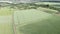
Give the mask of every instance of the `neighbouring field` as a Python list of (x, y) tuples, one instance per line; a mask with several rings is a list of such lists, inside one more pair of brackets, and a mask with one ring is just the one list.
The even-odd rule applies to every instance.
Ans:
[(0, 34), (13, 34), (13, 30), (12, 21), (12, 13), (13, 13), (11, 9), (6, 7), (2, 8), (0, 8)]
[(0, 23), (0, 34), (13, 34), (13, 31), (11, 23), (7, 22), (9, 23), (2, 23), (4, 24)]

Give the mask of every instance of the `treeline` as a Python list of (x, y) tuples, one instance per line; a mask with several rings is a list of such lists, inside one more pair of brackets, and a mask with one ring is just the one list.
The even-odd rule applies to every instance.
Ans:
[(51, 9), (56, 10), (60, 12), (60, 8), (56, 7), (54, 7), (54, 5), (45, 4), (41, 4), (29, 3), (20, 3), (16, 4), (10, 3), (12, 4), (8, 3), (2, 3), (4, 4), (0, 4), (0, 7), (9, 7), (15, 9), (20, 9), (18, 10), (23, 9), (37, 9), (38, 7), (42, 7)]

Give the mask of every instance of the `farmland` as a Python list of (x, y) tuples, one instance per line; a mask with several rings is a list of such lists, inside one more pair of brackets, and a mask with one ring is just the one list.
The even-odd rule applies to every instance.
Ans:
[[(1, 8), (0, 8), (0, 34), (14, 34), (15, 33), (15, 34), (60, 34), (60, 27), (59, 27), (60, 26), (60, 15), (59, 14), (60, 14), (60, 8), (59, 7), (60, 7), (60, 5), (57, 5), (57, 6), (55, 4), (50, 4), (48, 3), (48, 4), (39, 4), (39, 3), (38, 4), (35, 3), (35, 4), (33, 3), (32, 5), (31, 3), (23, 4), (23, 3), (20, 3), (20, 4), (9, 4), (9, 5), (6, 5), (4, 6), (5, 5), (1, 6)], [(16, 29), (14, 30), (14, 28), (13, 27), (16, 27)], [(15, 24), (15, 26), (13, 24)], [(14, 23), (13, 22), (14, 21)], [(14, 31), (16, 31), (14, 32)], [(16, 33), (15, 32), (16, 32)]]

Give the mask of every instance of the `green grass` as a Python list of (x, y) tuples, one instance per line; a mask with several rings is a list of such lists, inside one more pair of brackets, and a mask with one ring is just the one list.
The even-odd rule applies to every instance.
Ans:
[[(53, 29), (54, 26), (52, 26), (50, 25), (50, 22), (52, 23), (54, 23), (54, 21), (56, 21), (54, 25), (56, 25), (56, 22), (59, 20), (60, 20), (59, 18), (59, 16), (55, 16), (53, 14), (50, 14), (42, 11), (44, 11), (36, 10), (36, 9), (30, 9), (30, 10), (20, 10), (20, 11), (17, 11), (15, 12), (15, 16), (14, 17), (15, 17), (15, 24), (16, 22), (19, 24), (16, 24), (17, 26), (16, 27), (17, 27), (17, 30), (19, 30), (17, 32), (20, 34), (23, 33), (23, 34), (47, 34), (48, 33), (48, 34), (51, 34), (51, 32), (50, 33), (48, 32), (49, 30), (47, 30), (49, 28)], [(54, 34), (54, 30), (52, 30), (53, 31), (53, 34)], [(17, 19), (19, 19), (17, 20)], [(18, 17), (18, 18), (17, 17)], [(56, 18), (56, 19), (55, 19)], [(51, 20), (51, 21), (50, 21)], [(57, 20), (57, 21), (56, 20)], [(57, 27), (58, 27), (58, 26)]]
[(38, 20), (37, 22), (37, 20), (34, 22), (30, 22), (32, 23), (28, 22), (29, 23), (31, 24), (25, 24), (27, 25), (21, 26), (19, 27), (19, 31), (24, 34), (60, 34), (60, 16), (56, 16), (52, 15), (52, 16), (49, 17), (51, 18), (47, 17), (48, 18), (41, 20), (43, 21)]
[[(57, 11), (52, 9), (46, 8), (41, 8), (43, 7), (39, 8), (38, 10), (34, 9), (30, 9), (17, 11), (15, 13), (15, 22), (17, 22), (17, 27), (16, 25), (18, 34), (22, 34), (20, 33), (25, 34), (60, 34), (60, 26), (59, 28), (60, 24), (60, 16), (54, 15), (50, 13), (56, 13)], [(43, 12), (46, 11), (48, 12)], [(18, 19), (18, 20), (17, 21), (17, 19)]]

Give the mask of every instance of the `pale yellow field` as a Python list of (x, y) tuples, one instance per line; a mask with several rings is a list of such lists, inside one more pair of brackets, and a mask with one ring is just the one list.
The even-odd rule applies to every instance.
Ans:
[(12, 13), (13, 11), (9, 8), (3, 7), (5, 8), (0, 8), (0, 34), (13, 34), (13, 30), (12, 21)]

